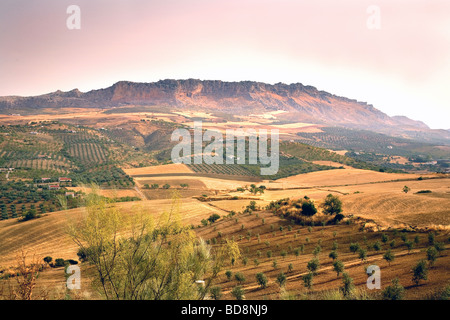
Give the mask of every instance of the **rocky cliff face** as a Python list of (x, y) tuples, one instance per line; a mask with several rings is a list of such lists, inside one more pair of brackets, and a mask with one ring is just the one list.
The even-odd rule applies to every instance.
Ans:
[(6, 97), (0, 98), (0, 113), (19, 113), (44, 108), (57, 108), (74, 107), (83, 108), (100, 107), (107, 108), (130, 104), (135, 105), (160, 105), (164, 106), (191, 109), (199, 109), (205, 111), (217, 111), (233, 114), (247, 114), (278, 110), (288, 111), (292, 120), (367, 129), (386, 132), (391, 131), (396, 131), (400, 128), (419, 130), (429, 130), (424, 123), (403, 117), (390, 117), (367, 103), (341, 97), (319, 90), (311, 86), (305, 86), (299, 83), (289, 84), (278, 83), (273, 85), (264, 83), (247, 81), (240, 82), (204, 81), (193, 79), (185, 80), (163, 80), (151, 83), (138, 83), (123, 81), (119, 82), (108, 88), (83, 93), (76, 89), (68, 92), (57, 91), (49, 94), (33, 97)]

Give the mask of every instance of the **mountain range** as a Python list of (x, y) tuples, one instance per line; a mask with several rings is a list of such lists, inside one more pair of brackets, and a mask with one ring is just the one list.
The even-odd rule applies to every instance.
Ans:
[(351, 128), (370, 130), (387, 134), (436, 143), (450, 144), (450, 132), (446, 130), (433, 130), (421, 121), (416, 121), (403, 116), (395, 116), (391, 117), (367, 103), (321, 91), (312, 86), (306, 86), (300, 83), (290, 84), (279, 83), (271, 84), (250, 81), (228, 82), (217, 80), (198, 80), (194, 79), (180, 80), (172, 80), (168, 79), (150, 83), (140, 83), (125, 81), (120, 81), (107, 88), (89, 91), (84, 93), (76, 89), (66, 92), (58, 91), (42, 95), (29, 97), (9, 96), (0, 98), (0, 113), (6, 114), (19, 113), (37, 113), (41, 110), (51, 108), (110, 108), (131, 105), (165, 106), (169, 109), (194, 110), (227, 113), (233, 115), (244, 115), (261, 113), (280, 110), (286, 111), (281, 118), (285, 120)]

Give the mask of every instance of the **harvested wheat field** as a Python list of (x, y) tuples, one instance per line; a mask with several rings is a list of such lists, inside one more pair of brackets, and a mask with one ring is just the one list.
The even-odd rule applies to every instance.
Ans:
[(329, 166), (337, 168), (341, 168), (342, 167), (346, 169), (353, 169), (352, 167), (345, 165), (342, 164), (337, 162), (329, 161), (311, 161), (312, 163), (320, 165)]
[(450, 196), (446, 199), (429, 197), (411, 194), (377, 193), (379, 194), (355, 194), (346, 196), (342, 198), (344, 204), (343, 209), (346, 214), (351, 214), (365, 218), (374, 220), (378, 223), (386, 227), (398, 227), (401, 225), (407, 225), (421, 227), (434, 226), (443, 226), (450, 229)]
[(163, 165), (144, 167), (139, 168), (123, 169), (125, 173), (131, 176), (144, 175), (162, 174), (175, 173), (193, 173), (193, 171), (187, 166), (183, 164), (166, 164), (168, 165)]
[(384, 181), (407, 180), (419, 179), (419, 177), (436, 176), (434, 175), (402, 174), (379, 172), (359, 169), (337, 169), (333, 170), (329, 170), (302, 174), (277, 180), (278, 183), (283, 185), (284, 188), (293, 187), (307, 187), (330, 186), (345, 185), (360, 184), (380, 182)]
[[(98, 193), (103, 196), (111, 198), (128, 197), (139, 197), (139, 193), (135, 191), (137, 190), (131, 189), (98, 189)], [(76, 192), (81, 191), (85, 193), (90, 193), (92, 192), (92, 188), (86, 187), (68, 187), (67, 190), (72, 190)]]
[[(443, 176), (432, 176), (434, 179), (419, 179), (417, 175), (381, 173), (353, 169), (349, 170), (333, 170), (295, 176), (296, 183), (263, 183), (268, 187), (263, 194), (252, 195), (247, 191), (243, 193), (239, 192), (230, 192), (231, 196), (246, 196), (268, 203), (272, 201), (284, 198), (300, 198), (307, 196), (320, 205), (326, 196), (331, 193), (340, 197), (344, 205), (344, 214), (358, 216), (368, 219), (372, 219), (377, 223), (385, 227), (403, 227), (407, 226), (448, 228), (450, 224), (450, 187), (450, 179)], [(340, 173), (337, 180), (330, 179), (330, 173)], [(407, 194), (402, 190), (405, 185), (411, 189)], [(356, 184), (352, 184), (353, 178), (363, 182)], [(398, 179), (404, 179), (406, 176), (412, 180), (391, 181)], [(291, 181), (295, 179), (288, 178), (279, 180)], [(351, 171), (350, 176), (345, 175), (345, 171)], [(289, 189), (276, 189), (284, 186)], [(321, 185), (321, 187), (315, 187), (311, 185)], [(338, 180), (342, 184), (336, 185)], [(308, 175), (313, 179), (307, 179)], [(383, 178), (389, 182), (383, 182)]]
[[(226, 211), (236, 211), (234, 212), (242, 211), (249, 205), (250, 201), (253, 201), (250, 199), (241, 199), (237, 200), (228, 200), (212, 201), (207, 203), (210, 205)], [(256, 206), (258, 207), (264, 208), (268, 203), (267, 201), (255, 200), (254, 201), (256, 202)]]
[[(0, 221), (0, 267), (8, 267), (15, 264), (15, 255), (22, 247), (31, 254), (35, 254), (42, 257), (49, 255), (55, 258), (73, 259), (77, 261), (76, 246), (67, 235), (66, 229), (70, 222), (81, 217), (85, 211), (83, 207), (69, 210), (49, 213), (40, 218), (23, 222), (18, 222), (17, 219)], [(221, 215), (227, 214), (227, 212), (211, 206), (194, 199), (182, 199), (180, 207), (180, 214), (184, 223), (198, 225), (202, 219), (209, 217), (213, 213), (217, 213)], [(154, 200), (134, 202), (117, 203), (116, 205), (127, 212), (134, 213), (140, 210), (153, 216), (156, 216), (165, 211), (169, 211), (172, 206), (172, 199), (166, 200)]]
[(428, 195), (439, 193), (440, 194), (450, 194), (450, 178), (443, 178), (441, 179), (428, 179), (422, 180), (414, 179), (409, 181), (387, 182), (369, 183), (365, 184), (351, 185), (340, 186), (329, 188), (331, 190), (335, 190), (341, 193), (353, 193), (357, 192), (364, 193), (369, 193), (388, 192), (394, 194), (403, 194), (403, 188), (406, 184), (410, 189), (409, 194), (413, 194), (425, 190), (429, 190), (433, 192)]

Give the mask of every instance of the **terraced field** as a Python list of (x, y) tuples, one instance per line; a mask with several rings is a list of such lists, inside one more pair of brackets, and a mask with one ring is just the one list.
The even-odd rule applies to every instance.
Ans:
[[(331, 291), (337, 291), (342, 285), (342, 275), (337, 276), (332, 266), (333, 260), (328, 256), (333, 247), (333, 242), (337, 242), (339, 258), (344, 264), (345, 270), (353, 279), (353, 283), (359, 292), (373, 298), (380, 294), (380, 290), (368, 290), (366, 285), (368, 277), (365, 273), (365, 267), (374, 264), (381, 268), (381, 288), (386, 288), (396, 276), (407, 290), (406, 299), (423, 299), (425, 295), (435, 292), (437, 288), (443, 288), (450, 280), (448, 269), (450, 258), (448, 250), (448, 232), (441, 232), (438, 237), (439, 241), (445, 241), (447, 247), (430, 270), (428, 280), (417, 287), (413, 285), (411, 270), (418, 260), (426, 258), (425, 250), (428, 246), (426, 233), (409, 233), (405, 236), (411, 240), (417, 235), (420, 241), (411, 252), (407, 251), (401, 233), (385, 231), (390, 241), (395, 240), (394, 246), (380, 242), (382, 232), (362, 232), (359, 224), (345, 224), (330, 226), (309, 228), (291, 224), (268, 212), (255, 212), (251, 215), (239, 214), (229, 219), (220, 220), (212, 225), (196, 229), (198, 236), (219, 244), (223, 238), (233, 238), (239, 245), (243, 257), (233, 265), (229, 264), (226, 269), (232, 271), (232, 276), (229, 280), (223, 271), (216, 283), (222, 288), (224, 294), (223, 299), (235, 300), (230, 291), (239, 284), (235, 277), (235, 273), (241, 273), (245, 279), (241, 285), (245, 292), (246, 299), (281, 299), (282, 292), (276, 278), (282, 271), (286, 276), (286, 290), (297, 299), (336, 299), (337, 295), (332, 298)], [(304, 287), (302, 277), (308, 273), (307, 263), (314, 258), (313, 252), (320, 242), (321, 251), (317, 256), (320, 266), (313, 280), (313, 286), (310, 290)], [(382, 243), (381, 250), (367, 249), (367, 257), (365, 261), (360, 260), (357, 254), (350, 252), (349, 247), (350, 243), (358, 243), (365, 249), (377, 241)], [(264, 290), (257, 284), (255, 275), (262, 271), (268, 279), (268, 286)], [(383, 259), (383, 255), (389, 247), (394, 254), (396, 259), (390, 265)], [(288, 271), (291, 263), (292, 270)]]

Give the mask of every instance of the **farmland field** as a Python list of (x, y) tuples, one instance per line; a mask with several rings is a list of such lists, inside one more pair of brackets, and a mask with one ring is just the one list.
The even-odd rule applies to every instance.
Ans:
[(193, 171), (187, 166), (183, 164), (169, 164), (167, 165), (163, 165), (146, 167), (138, 168), (125, 169), (124, 171), (129, 175), (133, 176), (142, 175), (162, 174), (175, 173), (192, 173)]
[[(49, 255), (56, 258), (79, 260), (76, 246), (65, 232), (68, 224), (84, 215), (84, 200), (92, 190), (91, 183), (99, 187), (98, 193), (130, 216), (142, 210), (145, 215), (156, 217), (163, 211), (170, 209), (174, 193), (181, 200), (181, 221), (214, 249), (226, 239), (237, 241), (242, 257), (233, 264), (227, 264), (213, 284), (222, 288), (223, 299), (233, 299), (231, 292), (238, 283), (233, 276), (229, 281), (224, 271), (243, 274), (246, 279), (242, 284), (247, 299), (280, 299), (282, 294), (276, 281), (280, 271), (286, 275), (286, 291), (300, 299), (325, 299), (340, 286), (343, 276), (337, 277), (328, 255), (335, 240), (339, 245), (339, 256), (358, 291), (378, 299), (377, 293), (365, 292), (364, 267), (373, 262), (383, 269), (382, 285), (386, 287), (395, 276), (406, 289), (406, 298), (423, 299), (429, 293), (441, 289), (450, 278), (446, 269), (450, 258), (447, 251), (450, 220), (450, 179), (448, 175), (425, 172), (409, 173), (393, 170), (350, 158), (343, 152), (338, 153), (296, 142), (282, 142), (280, 146), (280, 170), (276, 176), (260, 176), (260, 167), (247, 165), (187, 165), (169, 163), (170, 145), (163, 142), (169, 129), (179, 126), (172, 119), (186, 120), (179, 114), (156, 120), (149, 115), (120, 113), (122, 120), (114, 116), (90, 128), (87, 117), (81, 125), (56, 122), (3, 128), (0, 143), (1, 167), (15, 168), (6, 175), (6, 170), (0, 173), (2, 196), (0, 200), (1, 217), (0, 226), (0, 276), (7, 273), (15, 263), (15, 256), (21, 247), (41, 258)], [(318, 211), (318, 216), (323, 217), (322, 206), (329, 193), (342, 200), (344, 219), (340, 224), (308, 227), (296, 224), (266, 208), (279, 199), (311, 199)], [(420, 259), (426, 258), (428, 232), (436, 232), (436, 240), (445, 247), (430, 271), (428, 280), (418, 287), (411, 283), (411, 267)], [(64, 280), (64, 269), (46, 268), (38, 280), (37, 288), (52, 288), (52, 294), (57, 295)], [(306, 265), (314, 256), (313, 252), (320, 242), (321, 252), (316, 255), (320, 261), (320, 267), (314, 278), (313, 289), (303, 287), (303, 278), (307, 273)], [(87, 263), (80, 263), (84, 274), (82, 296), (86, 298), (102, 298), (88, 286), (93, 270)], [(367, 258), (363, 262), (348, 247), (355, 241), (367, 250)], [(57, 182), (59, 177), (69, 177), (73, 181), (55, 190), (47, 190), (49, 184)], [(266, 289), (259, 288), (254, 275), (262, 271), (270, 281)], [(390, 248), (396, 257), (389, 266), (382, 256)], [(386, 233), (390, 241), (382, 244), (379, 251), (372, 246)], [(18, 221), (31, 211), (36, 216), (29, 221)], [(406, 242), (414, 240), (420, 238), (410, 251)], [(135, 131), (123, 119), (130, 116)], [(288, 131), (298, 126), (280, 125)], [(121, 129), (111, 127), (112, 122), (120, 123)], [(43, 177), (51, 178), (51, 182), (42, 184)], [(216, 214), (217, 222), (207, 222)], [(265, 188), (251, 192), (252, 188)], [(65, 193), (75, 192), (74, 197)]]
[[(21, 223), (16, 220), (12, 220), (0, 221), (0, 259), (2, 267), (8, 267), (14, 264), (16, 252), (23, 246), (26, 250), (31, 251), (38, 256), (51, 255), (60, 257), (66, 259), (77, 259), (76, 250), (76, 246), (71, 240), (66, 232), (67, 225), (73, 220), (78, 219), (82, 216), (85, 211), (83, 208), (77, 208), (48, 214), (38, 219), (33, 220)], [(202, 203), (194, 199), (183, 199), (180, 208), (180, 214), (184, 223), (189, 224), (199, 224), (201, 220), (216, 212), (223, 214), (224, 212), (218, 209)], [(126, 212), (132, 214), (142, 210), (155, 217), (162, 212), (171, 210), (172, 204), (172, 199), (166, 200), (156, 200), (133, 202), (117, 203), (116, 205)]]

